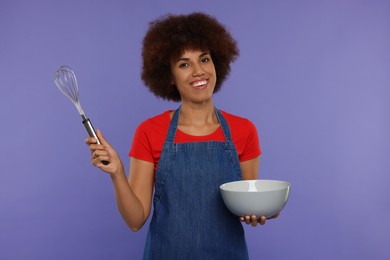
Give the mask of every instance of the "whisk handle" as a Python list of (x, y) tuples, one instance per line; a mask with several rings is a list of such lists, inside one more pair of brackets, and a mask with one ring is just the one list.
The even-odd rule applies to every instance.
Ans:
[[(101, 144), (97, 136), (93, 126), (89, 118), (84, 118), (82, 122), (90, 137), (94, 137), (97, 141), (97, 144)], [(107, 161), (103, 161), (101, 162), (105, 165), (107, 165), (110, 163)]]

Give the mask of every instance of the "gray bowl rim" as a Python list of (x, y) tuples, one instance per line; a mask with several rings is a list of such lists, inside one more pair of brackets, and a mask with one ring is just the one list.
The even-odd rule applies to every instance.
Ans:
[[(257, 180), (243, 180), (235, 181), (224, 183), (220, 185), (220, 190), (227, 191), (227, 192), (244, 193), (249, 192), (247, 191), (235, 191), (229, 190), (224, 187), (225, 185), (230, 184), (242, 182), (246, 182), (253, 181), (255, 182), (260, 181), (269, 181), (283, 183), (287, 184), (286, 187), (283, 187), (279, 189), (271, 190), (273, 191), (277, 191), (282, 190), (288, 188), (288, 190), (291, 186), (291, 183), (290, 183), (286, 181), (277, 180), (267, 179), (259, 179)], [(262, 191), (255, 191), (258, 192), (264, 192)]]

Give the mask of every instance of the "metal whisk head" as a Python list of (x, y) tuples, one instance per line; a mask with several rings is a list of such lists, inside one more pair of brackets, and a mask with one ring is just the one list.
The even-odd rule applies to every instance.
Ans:
[(73, 102), (77, 109), (79, 113), (83, 116), (84, 114), (83, 110), (81, 107), (78, 94), (78, 85), (76, 77), (74, 72), (70, 67), (66, 66), (61, 66), (56, 72), (54, 76), (54, 81), (59, 90)]
[[(73, 71), (70, 67), (66, 66), (61, 66), (55, 73), (54, 77), (54, 81), (56, 85), (62, 93), (70, 99), (76, 107), (82, 118), (82, 122), (90, 137), (94, 137), (97, 144), (101, 144), (97, 136), (93, 126), (90, 120), (85, 115), (81, 107), (78, 95), (78, 85), (76, 77)], [(102, 161), (103, 165), (108, 165), (110, 161)]]

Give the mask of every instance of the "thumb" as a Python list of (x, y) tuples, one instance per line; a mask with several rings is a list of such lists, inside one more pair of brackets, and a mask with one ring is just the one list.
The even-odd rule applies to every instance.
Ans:
[(96, 130), (96, 134), (101, 144), (107, 147), (111, 147), (110, 145), (107, 141), (103, 136), (100, 130), (98, 130), (100, 129)]

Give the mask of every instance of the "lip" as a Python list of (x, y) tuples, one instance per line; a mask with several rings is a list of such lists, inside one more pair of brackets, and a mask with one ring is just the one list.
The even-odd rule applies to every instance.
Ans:
[[(192, 87), (198, 90), (201, 90), (207, 87), (209, 82), (208, 83), (208, 79), (198, 79), (200, 80), (193, 81), (190, 83), (191, 87)], [(196, 84), (201, 83), (202, 83), (205, 82), (205, 84), (197, 86)]]

